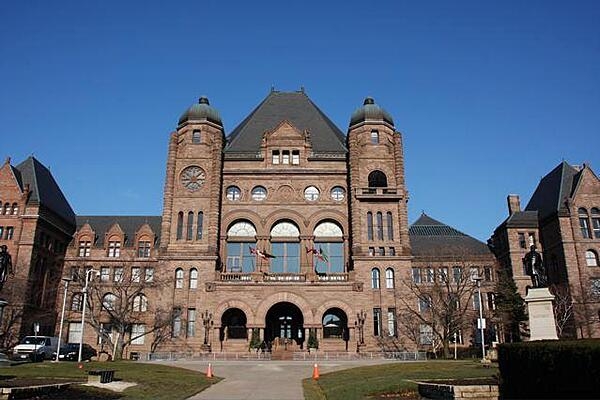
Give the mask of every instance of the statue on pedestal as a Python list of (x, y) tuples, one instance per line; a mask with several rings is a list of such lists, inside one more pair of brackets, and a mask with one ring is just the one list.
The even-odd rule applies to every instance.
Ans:
[(1, 291), (7, 279), (9, 274), (14, 275), (12, 267), (12, 262), (11, 255), (8, 253), (6, 244), (5, 245), (0, 246), (0, 291)]
[(531, 277), (533, 288), (540, 288), (547, 287), (547, 278), (544, 266), (543, 265), (542, 257), (540, 253), (536, 251), (536, 247), (534, 243), (530, 247), (530, 251), (526, 254), (523, 260), (526, 274)]

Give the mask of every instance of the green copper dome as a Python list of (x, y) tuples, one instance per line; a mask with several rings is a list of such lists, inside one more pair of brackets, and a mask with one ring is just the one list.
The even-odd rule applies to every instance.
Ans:
[(197, 104), (194, 104), (183, 113), (179, 120), (179, 125), (189, 121), (196, 121), (207, 120), (214, 123), (222, 126), (222, 122), (218, 111), (214, 108), (210, 106), (208, 98), (204, 96), (202, 96)]
[(389, 113), (375, 103), (374, 99), (368, 96), (364, 101), (363, 106), (354, 111), (351, 117), (350, 126), (352, 126), (358, 123), (366, 121), (383, 121), (388, 123), (394, 125), (393, 119)]

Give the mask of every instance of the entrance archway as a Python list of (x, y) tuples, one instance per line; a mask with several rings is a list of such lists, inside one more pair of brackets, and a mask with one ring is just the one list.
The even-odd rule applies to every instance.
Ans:
[(285, 342), (290, 341), (295, 341), (301, 348), (304, 341), (304, 319), (301, 310), (294, 304), (287, 302), (281, 302), (272, 306), (267, 313), (265, 319), (265, 340), (270, 343), (277, 338)]
[(245, 313), (241, 310), (237, 308), (230, 308), (223, 313), (221, 320), (221, 341), (225, 339), (247, 339), (247, 330), (246, 326), (247, 320)]

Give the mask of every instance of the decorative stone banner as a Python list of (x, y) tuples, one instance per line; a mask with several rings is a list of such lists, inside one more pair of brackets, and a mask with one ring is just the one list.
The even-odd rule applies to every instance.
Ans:
[(525, 298), (528, 308), (530, 332), (530, 341), (539, 340), (558, 340), (555, 320), (554, 318), (553, 303), (554, 297), (550, 292), (548, 288), (530, 288)]

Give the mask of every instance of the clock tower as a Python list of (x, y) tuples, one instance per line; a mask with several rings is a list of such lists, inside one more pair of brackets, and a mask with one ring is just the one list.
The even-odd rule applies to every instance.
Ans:
[(222, 160), (222, 152), (224, 141), (223, 126), (218, 111), (210, 106), (208, 98), (202, 96), (198, 102), (185, 111), (179, 120), (177, 130), (171, 134), (168, 153), (160, 247), (163, 252), (194, 258), (200, 257), (213, 262), (217, 259), (217, 236), (219, 220)]

